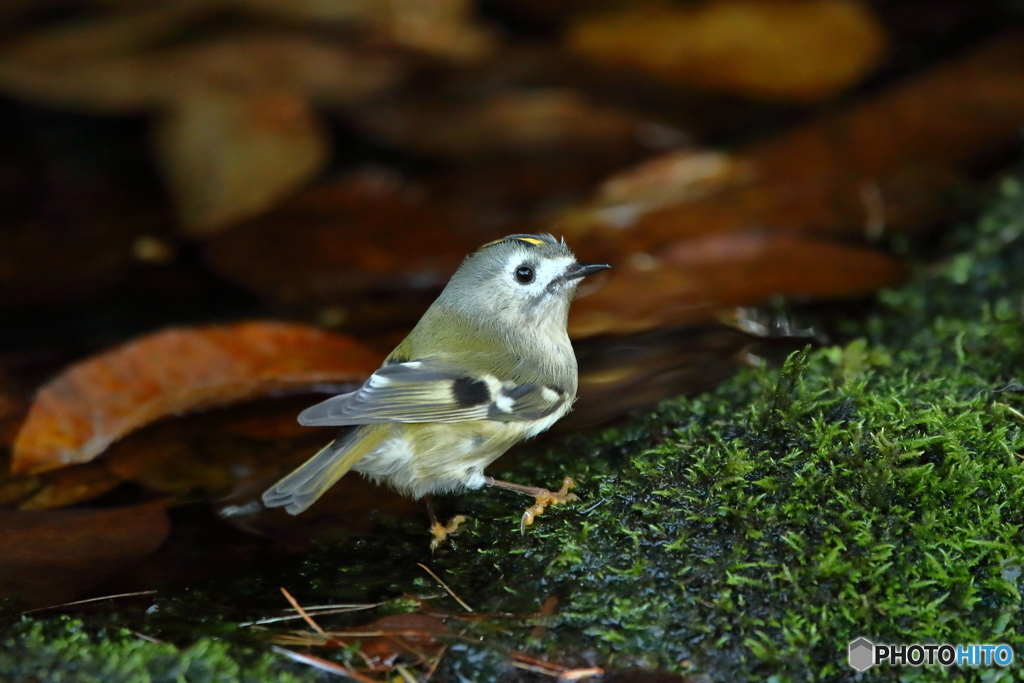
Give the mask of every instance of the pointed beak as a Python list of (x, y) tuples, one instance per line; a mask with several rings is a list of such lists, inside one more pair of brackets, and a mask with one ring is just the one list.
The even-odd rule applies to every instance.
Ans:
[(585, 264), (575, 263), (567, 267), (562, 279), (567, 280), (573, 280), (582, 278), (610, 268), (611, 266), (607, 264)]

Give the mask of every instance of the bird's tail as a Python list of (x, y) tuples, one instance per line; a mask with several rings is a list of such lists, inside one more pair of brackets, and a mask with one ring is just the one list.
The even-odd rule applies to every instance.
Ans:
[(262, 501), (267, 508), (284, 507), (289, 514), (296, 515), (307, 509), (361, 459), (380, 443), (381, 438), (377, 431), (364, 428), (356, 428), (327, 445), (306, 462), (262, 494)]

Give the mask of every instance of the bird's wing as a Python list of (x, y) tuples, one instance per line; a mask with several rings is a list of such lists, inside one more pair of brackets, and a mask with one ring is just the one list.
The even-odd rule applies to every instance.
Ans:
[(334, 425), (338, 426), (383, 423), (455, 422), (488, 419), (506, 422), (540, 419), (554, 413), (569, 400), (563, 388), (530, 383), (503, 382), (494, 376), (470, 377), (430, 360), (417, 360), (386, 365), (373, 374), (359, 390), (326, 400), (302, 412), (298, 422), (307, 426)]

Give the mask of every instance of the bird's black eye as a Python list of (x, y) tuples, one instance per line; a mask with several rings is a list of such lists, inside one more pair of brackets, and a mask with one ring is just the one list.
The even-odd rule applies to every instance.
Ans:
[(521, 265), (514, 271), (514, 275), (517, 281), (521, 284), (530, 284), (535, 278), (535, 274), (534, 269), (526, 265)]

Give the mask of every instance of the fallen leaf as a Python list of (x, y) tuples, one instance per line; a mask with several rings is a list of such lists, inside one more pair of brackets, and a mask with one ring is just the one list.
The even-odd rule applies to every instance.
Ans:
[(366, 657), (368, 665), (376, 669), (389, 669), (401, 659), (413, 657), (416, 662), (425, 661), (441, 653), (446, 646), (441, 639), (451, 633), (443, 622), (433, 617), (414, 613), (386, 615), (360, 629), (368, 633), (378, 633), (360, 639), (360, 653)]
[(442, 639), (451, 634), (447, 626), (436, 617), (415, 613), (405, 613), (388, 615), (352, 630), (280, 633), (271, 636), (272, 642), (288, 645), (322, 646), (331, 647), (357, 645), (363, 662), (369, 670), (378, 672), (393, 671), (396, 665), (406, 663), (410, 666), (418, 666), (441, 654), (447, 646)]
[(144, 337), (75, 365), (39, 390), (14, 445), (11, 470), (17, 473), (37, 473), (91, 460), (126, 433), (162, 417), (245, 400), (275, 392), (308, 390), (319, 383), (362, 380), (378, 367), (382, 357), (347, 337), (305, 326), (271, 322), (252, 322), (230, 325), (166, 330)]
[[(314, 429), (297, 425), (296, 414), (315, 401), (309, 400), (297, 408), (292, 401), (247, 402), (234, 409), (223, 409), (161, 422), (137, 431), (110, 446), (101, 460), (89, 464), (101, 466), (121, 480), (130, 481), (151, 491), (197, 498), (219, 498), (236, 490), (279, 474), (292, 462), (297, 465), (312, 455), (330, 436)], [(234, 414), (259, 413), (266, 403), (285, 403), (289, 408), (284, 417), (303, 431), (296, 436), (263, 441), (239, 435), (226, 428), (224, 422)]]
[[(849, 235), (872, 238), (890, 232), (921, 232), (950, 213), (949, 189), (1017, 144), (1024, 105), (1024, 33), (1010, 31), (987, 41), (963, 56), (893, 86), (873, 98), (837, 114), (826, 116), (786, 134), (733, 153), (729, 160), (744, 170), (743, 182), (725, 183), (709, 192), (687, 193), (687, 177), (665, 173), (661, 201), (651, 203), (651, 162), (621, 175), (607, 184), (638, 185), (636, 199), (624, 193), (571, 209), (552, 223), (552, 230), (563, 233), (587, 259), (614, 259), (624, 253), (650, 253), (682, 237), (764, 228), (775, 231)], [(656, 162), (667, 168), (692, 156), (692, 152), (668, 154)], [(633, 172), (645, 176), (646, 182), (629, 180)]]
[(110, 577), (128, 570), (163, 544), (170, 532), (170, 525), (162, 504), (148, 504), (133, 507), (97, 510), (77, 509), (32, 512), (0, 510), (0, 597), (21, 599), (25, 608), (46, 606), (73, 600)]
[(217, 3), (206, 0), (167, 0), (155, 6), (125, 9), (119, 12), (103, 14), (98, 17), (57, 24), (31, 33), (9, 37), (4, 43), (2, 54), (5, 59), (40, 65), (79, 62), (131, 53), (169, 39), (191, 21), (204, 18), (217, 9)]
[(338, 22), (357, 26), (379, 42), (428, 54), (435, 57), (462, 63), (472, 63), (491, 55), (498, 45), (495, 36), (478, 22), (475, 15), (476, 8), (472, 0), (390, 0), (384, 3), (377, 0), (346, 0), (339, 2), (324, 2), (320, 0), (232, 0), (232, 4), (255, 14), (321, 24)]
[(20, 510), (31, 511), (65, 507), (97, 497), (110, 491), (124, 481), (104, 467), (93, 463), (87, 463), (47, 474), (41, 481), (42, 486), (18, 506)]
[(825, 98), (860, 80), (880, 59), (887, 43), (884, 29), (865, 4), (848, 0), (716, 0), (683, 6), (643, 4), (639, 6), (581, 17), (571, 23), (566, 40), (572, 52), (612, 68), (629, 69), (676, 83), (752, 96), (801, 101), (812, 101)]
[(6, 507), (22, 501), (42, 486), (39, 477), (31, 476), (14, 475), (9, 472), (7, 457), (2, 457), (0, 461), (0, 507)]
[(748, 184), (756, 178), (750, 163), (739, 157), (716, 151), (687, 149), (656, 157), (605, 180), (598, 189), (598, 201), (613, 214), (618, 206), (624, 213), (623, 220), (642, 212), (661, 206), (697, 199), (723, 190)]
[(221, 91), (206, 91), (177, 101), (159, 117), (155, 137), (157, 160), (171, 188), (182, 225), (188, 233), (208, 234), (238, 221), (261, 213), (275, 204), (279, 199), (311, 178), (327, 160), (327, 137), (316, 115), (301, 93), (290, 92), (256, 95), (236, 95)]
[(13, 57), (0, 60), (0, 89), (20, 99), (37, 103), (74, 107), (98, 113), (130, 113), (167, 106), (209, 91), (258, 94), (285, 92), (301, 93), (312, 100), (333, 105), (361, 101), (393, 86), (401, 75), (395, 58), (369, 54), (356, 54), (343, 46), (305, 36), (251, 31), (222, 35), (209, 39), (136, 54), (101, 59), (42, 64)]
[(575, 340), (574, 345), (579, 364), (579, 399), (569, 414), (555, 425), (554, 430), (569, 432), (585, 427), (605, 423), (632, 411), (651, 408), (661, 401), (673, 397), (708, 390), (734, 373), (741, 364), (738, 354), (752, 343), (752, 337), (713, 323), (665, 329), (655, 329), (650, 332), (623, 336), (606, 335)]
[(576, 339), (600, 335), (622, 335), (707, 321), (725, 309), (741, 305), (758, 305), (779, 296), (803, 299), (855, 298), (898, 283), (905, 277), (905, 267), (898, 258), (878, 251), (782, 233), (750, 232), (679, 239), (655, 255), (636, 253), (584, 289), (570, 311), (569, 332)]
[(495, 155), (522, 156), (542, 153), (607, 154), (639, 148), (638, 139), (643, 121), (615, 108), (594, 104), (574, 91), (554, 88), (540, 88), (529, 90), (503, 90), (481, 99), (468, 100), (449, 97), (356, 107), (351, 114), (362, 130), (394, 147), (410, 150), (418, 154), (447, 158), (465, 158)]
[(303, 193), (270, 214), (222, 233), (207, 243), (205, 252), (213, 269), (265, 296), (288, 302), (307, 300), (325, 302), (350, 301), (352, 292), (400, 292), (404, 290), (440, 290), (463, 257), (493, 236), (462, 217), (453, 201), (435, 199), (415, 185), (406, 185), (387, 176), (360, 174)]

